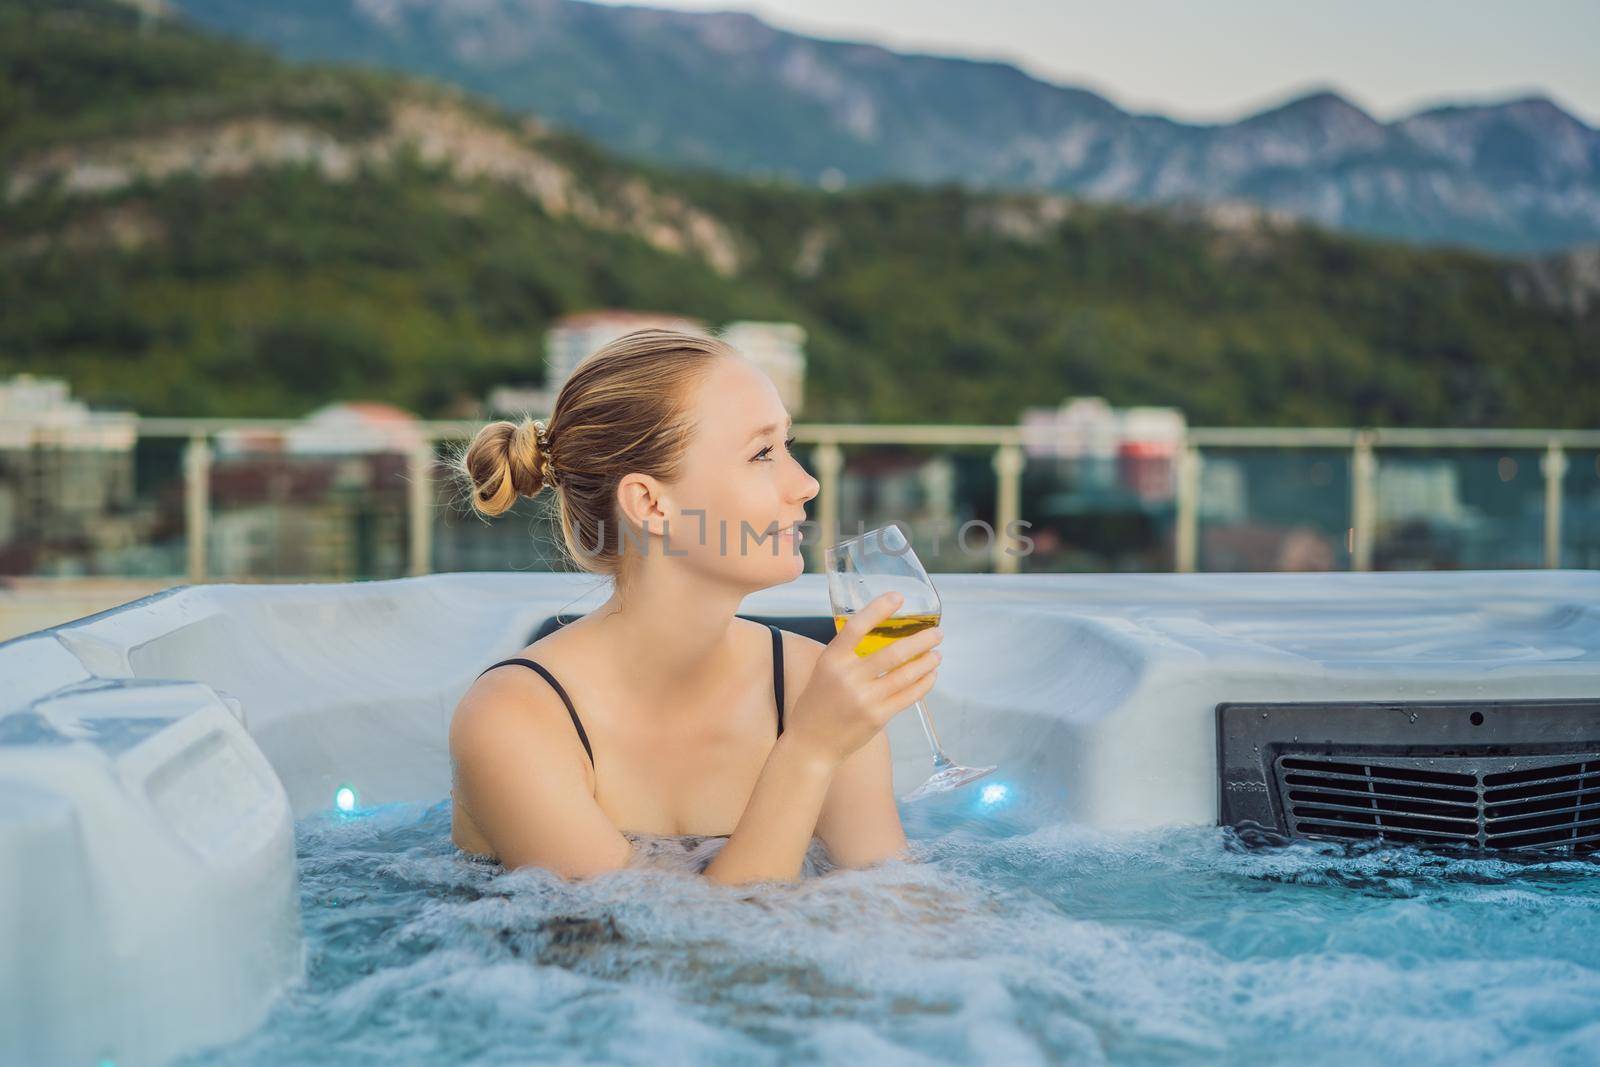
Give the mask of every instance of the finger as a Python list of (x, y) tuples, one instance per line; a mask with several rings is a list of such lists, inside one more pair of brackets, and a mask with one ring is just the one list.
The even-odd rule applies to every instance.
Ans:
[(880, 702), (880, 721), (886, 722), (895, 715), (911, 707), (916, 701), (921, 700), (931, 691), (937, 678), (937, 671), (929, 671), (906, 687), (892, 693)]
[(885, 593), (875, 598), (862, 608), (850, 615), (843, 627), (835, 638), (836, 643), (842, 639), (846, 647), (853, 652), (861, 640), (865, 638), (872, 628), (891, 616), (903, 604), (903, 597), (896, 593)]
[(873, 684), (877, 689), (876, 696), (880, 699), (887, 699), (929, 673), (936, 671), (942, 659), (940, 652), (930, 650), (927, 654), (918, 656), (904, 663), (876, 679)]
[(897, 640), (865, 657), (864, 661), (876, 675), (888, 672), (900, 664), (920, 656), (941, 642), (944, 635), (941, 627), (935, 626)]

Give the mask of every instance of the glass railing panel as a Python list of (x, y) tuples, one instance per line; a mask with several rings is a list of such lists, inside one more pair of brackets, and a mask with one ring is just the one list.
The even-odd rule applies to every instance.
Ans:
[(1543, 565), (1544, 484), (1540, 461), (1543, 449), (1457, 448), (1389, 448), (1376, 451), (1374, 547), (1371, 567), (1376, 570), (1535, 568)]
[(1564, 568), (1600, 569), (1600, 449), (1568, 450), (1563, 478), (1560, 537), (1561, 547), (1560, 566)]
[(1351, 451), (1337, 448), (1209, 448), (1202, 450), (1198, 492), (1197, 569), (1203, 571), (1318, 571), (1347, 570), (1351, 567), (1353, 539), (1351, 524)]
[(1170, 455), (1126, 455), (1073, 457), (1029, 456), (1022, 474), (1022, 517), (1030, 523), (1027, 532), (1034, 546), (1021, 561), (1022, 572), (1168, 571), (1174, 567), (1176, 504), (1176, 464)]
[[(985, 573), (993, 570), (991, 533), (995, 530), (996, 482), (992, 446), (869, 445), (843, 445), (843, 462), (838, 485), (839, 536), (844, 538), (894, 521), (906, 533), (919, 559), (931, 573)], [(803, 547), (810, 570), (820, 570), (821, 536)], [(797, 459), (814, 473), (813, 450), (797, 446)], [(821, 521), (816, 499), (807, 504), (810, 520)]]
[(210, 510), (207, 525), (207, 575), (212, 580), (311, 580), (346, 581), (399, 577), (407, 574), (407, 456), (393, 451), (294, 453), (223, 443), (212, 450), (209, 481)]
[(186, 571), (182, 441), (157, 438), (136, 439), (132, 433), (95, 433), (92, 440), (71, 445), (33, 442), (0, 448), (0, 575), (55, 577), (181, 577)]

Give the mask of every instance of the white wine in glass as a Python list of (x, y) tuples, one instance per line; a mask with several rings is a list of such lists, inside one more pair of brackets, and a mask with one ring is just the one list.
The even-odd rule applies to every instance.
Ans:
[[(939, 597), (925, 569), (898, 527), (891, 524), (857, 535), (825, 549), (824, 563), (836, 633), (843, 628), (850, 616), (886, 592), (898, 592), (904, 597), (900, 611), (873, 628), (854, 650), (865, 657), (893, 642), (937, 625), (942, 617)], [(952, 762), (942, 749), (929, 713), (921, 699), (914, 704), (934, 757), (933, 775), (901, 800), (912, 802), (957, 788), (997, 770), (996, 766), (968, 767)]]

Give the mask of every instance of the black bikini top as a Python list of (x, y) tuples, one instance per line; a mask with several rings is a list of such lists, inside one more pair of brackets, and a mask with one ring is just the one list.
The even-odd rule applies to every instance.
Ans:
[[(525, 658), (510, 658), (493, 664), (480, 673), (479, 677), (497, 667), (513, 664), (529, 667), (539, 673), (553, 688), (564, 703), (593, 766), (594, 762), (592, 747), (570, 697), (552, 673), (539, 663)], [(777, 715), (777, 735), (781, 736), (783, 729), (784, 695), (783, 688), (783, 663), (781, 630), (776, 626), (767, 624), (772, 636), (773, 654), (773, 681)]]

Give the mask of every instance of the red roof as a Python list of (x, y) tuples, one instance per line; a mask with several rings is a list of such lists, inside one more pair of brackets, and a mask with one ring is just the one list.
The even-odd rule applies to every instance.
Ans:
[(368, 421), (381, 422), (410, 423), (417, 420), (414, 414), (391, 404), (374, 401), (354, 401), (333, 405), (333, 407), (350, 411), (361, 416)]

